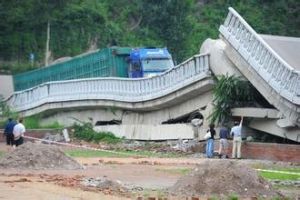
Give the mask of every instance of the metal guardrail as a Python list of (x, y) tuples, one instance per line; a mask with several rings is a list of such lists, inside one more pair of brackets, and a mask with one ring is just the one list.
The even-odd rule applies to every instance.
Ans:
[(203, 55), (196, 55), (187, 60), (179, 65), (164, 73), (155, 77), (134, 79), (124, 78), (94, 78), (49, 82), (20, 92), (16, 92), (6, 100), (7, 104), (17, 112), (28, 110), (42, 105), (47, 103), (86, 100), (98, 100), (98, 99), (119, 101), (126, 102), (140, 102), (155, 99), (161, 97), (202, 79), (210, 76), (209, 65), (209, 54)]
[(234, 9), (230, 7), (229, 12), (225, 21), (223, 25), (220, 26), (219, 30), (222, 34), (229, 42), (242, 56), (259, 75), (279, 94), (291, 102), (295, 104), (300, 105), (300, 72), (295, 70), (287, 63), (264, 41), (261, 36), (256, 33), (253, 29)]

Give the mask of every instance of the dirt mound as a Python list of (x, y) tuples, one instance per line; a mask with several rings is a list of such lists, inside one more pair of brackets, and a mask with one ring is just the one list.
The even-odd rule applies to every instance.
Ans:
[(261, 178), (257, 175), (256, 171), (250, 168), (246, 165), (236, 162), (238, 161), (222, 160), (209, 160), (202, 164), (197, 166), (189, 175), (183, 177), (176, 182), (169, 190), (170, 193), (177, 196), (201, 196), (205, 195), (209, 196), (216, 195), (220, 197), (227, 197), (234, 194), (240, 197), (273, 197), (281, 195), (274, 190), (273, 190), (270, 184)]
[(0, 168), (8, 168), (29, 169), (81, 169), (82, 167), (81, 165), (71, 158), (67, 156), (57, 147), (44, 144), (39, 144), (28, 142), (18, 147), (12, 152), (8, 152), (0, 161)]

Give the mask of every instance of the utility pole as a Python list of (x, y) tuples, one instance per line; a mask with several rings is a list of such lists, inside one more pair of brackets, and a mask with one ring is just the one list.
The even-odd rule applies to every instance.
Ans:
[(48, 19), (47, 26), (47, 36), (46, 43), (45, 58), (45, 66), (48, 66), (48, 63), (49, 53), (50, 55), (49, 50), (50, 35), (50, 22)]

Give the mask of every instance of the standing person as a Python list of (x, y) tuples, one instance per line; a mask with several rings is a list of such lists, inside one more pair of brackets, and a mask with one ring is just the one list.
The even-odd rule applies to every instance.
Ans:
[(211, 158), (213, 157), (214, 147), (214, 137), (216, 133), (215, 129), (213, 128), (215, 127), (214, 124), (210, 124), (209, 126), (209, 130), (208, 128), (207, 132), (210, 132), (211, 135), (210, 136), (207, 140), (206, 149), (206, 154), (207, 158)]
[(6, 144), (12, 146), (13, 146), (14, 142), (14, 138), (13, 131), (14, 127), (16, 124), (16, 122), (11, 118), (9, 118), (8, 121), (5, 126), (4, 134), (6, 137)]
[(21, 117), (19, 120), (19, 123), (14, 126), (13, 130), (14, 140), (14, 144), (15, 146), (19, 146), (19, 145), (23, 144), (23, 137), (26, 130), (24, 125), (21, 123), (23, 123), (23, 119)]
[(238, 121), (234, 122), (235, 127), (232, 127), (230, 134), (232, 137), (233, 135), (233, 141), (232, 154), (232, 158), (236, 158), (240, 159), (241, 157), (241, 153), (242, 137), (241, 132), (243, 120), (243, 115), (241, 118), (240, 124)]
[(220, 137), (219, 150), (218, 152), (221, 159), (222, 156), (225, 156), (225, 158), (229, 155), (227, 155), (228, 153), (228, 148), (227, 150), (228, 145), (227, 138), (228, 140), (229, 133), (228, 129), (222, 124), (219, 134)]

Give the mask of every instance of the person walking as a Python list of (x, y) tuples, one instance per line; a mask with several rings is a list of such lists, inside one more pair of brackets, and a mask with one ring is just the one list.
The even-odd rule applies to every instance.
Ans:
[(209, 130), (208, 128), (207, 132), (210, 132), (210, 137), (207, 138), (206, 150), (206, 154), (207, 158), (211, 158), (213, 157), (214, 147), (214, 137), (216, 133), (215, 129), (213, 128), (215, 127), (214, 124), (210, 124), (209, 126)]
[(220, 158), (225, 157), (225, 158), (228, 157), (228, 142), (227, 140), (229, 136), (229, 132), (227, 128), (222, 124), (219, 134), (220, 140), (219, 145), (219, 149), (218, 153)]
[(232, 127), (230, 134), (233, 138), (232, 156), (232, 158), (236, 158), (240, 159), (241, 158), (241, 154), (242, 136), (242, 129), (243, 117), (242, 115), (241, 120), (239, 123), (238, 121), (234, 122), (235, 127)]
[(6, 138), (6, 144), (10, 146), (13, 146), (14, 142), (14, 138), (13, 131), (14, 127), (16, 124), (16, 122), (11, 118), (9, 118), (5, 126), (4, 135)]
[(23, 119), (22, 118), (20, 119), (19, 120), (18, 124), (15, 125), (13, 129), (14, 141), (14, 147), (16, 147), (23, 144), (24, 140), (23, 142), (23, 137), (26, 130), (24, 125), (21, 123), (23, 123)]

